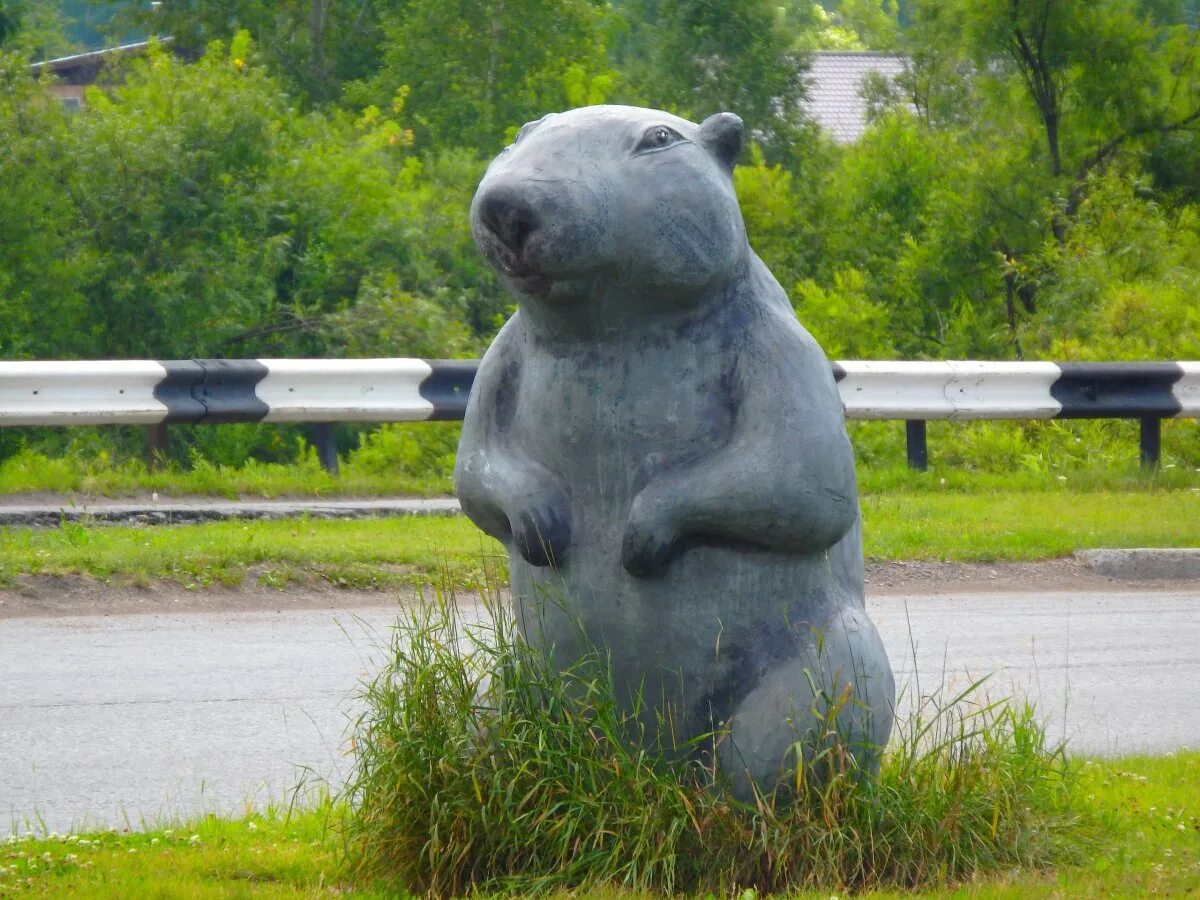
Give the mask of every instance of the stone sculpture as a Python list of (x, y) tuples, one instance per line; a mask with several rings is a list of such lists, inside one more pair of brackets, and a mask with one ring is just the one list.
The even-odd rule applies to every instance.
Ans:
[(698, 125), (658, 110), (599, 105), (548, 116), (526, 126), (489, 167), (471, 206), (476, 243), (518, 298), (519, 307), (483, 357), (468, 405), (454, 478), (465, 514), (508, 547), (513, 594), (521, 626), (560, 665), (598, 646), (608, 651), (620, 702), (642, 696), (645, 741), (681, 749), (694, 737), (721, 730), (714, 749), (737, 797), (752, 797), (752, 783), (768, 793), (797, 763), (794, 748), (813, 739), (827, 704), (840, 704), (836, 725), (864, 771), (875, 768), (891, 727), (895, 682), (879, 635), (864, 611), (862, 545), (853, 458), (829, 361), (798, 321), (781, 287), (749, 247), (731, 176), (744, 136), (738, 116), (720, 113)]

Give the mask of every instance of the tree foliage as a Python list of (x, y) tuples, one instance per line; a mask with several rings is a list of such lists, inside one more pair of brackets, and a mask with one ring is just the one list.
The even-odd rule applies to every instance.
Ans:
[(797, 162), (811, 141), (803, 108), (807, 54), (800, 44), (798, 27), (778, 4), (765, 0), (632, 0), (622, 5), (626, 30), (623, 39), (616, 43), (616, 59), (625, 78), (623, 94), (632, 102), (662, 108), (700, 119), (720, 110), (736, 110), (753, 128), (756, 138), (772, 158)]
[[(697, 118), (728, 108), (745, 118), (752, 138), (735, 179), (753, 244), (790, 294), (802, 318), (834, 356), (921, 358), (1198, 358), (1200, 352), (1200, 6), (1193, 0), (904, 0), (721, 0), (441, 0), (170, 0), (159, 6), (91, 2), (117, 35), (133, 28), (174, 35), (175, 43), (114, 70), (77, 113), (65, 112), (26, 68), (38, 47), (65, 46), (56, 5), (0, 1), (0, 358), (316, 355), (471, 356), (481, 351), (512, 305), (473, 247), (466, 220), (470, 198), (487, 161), (520, 124), (553, 109), (604, 101), (651, 104)], [(905, 54), (905, 73), (898, 84), (870, 86), (872, 124), (860, 141), (841, 147), (819, 133), (805, 113), (806, 65), (814, 50), (894, 49)]]
[(410, 119), (421, 144), (450, 140), (457, 146), (473, 148), (486, 153), (496, 153), (516, 127), (551, 110), (605, 101), (611, 91), (613, 76), (608, 66), (603, 42), (604, 14), (586, 0), (409, 0), (400, 9), (383, 17), (385, 45), (382, 68), (364, 84), (353, 86), (350, 96), (383, 103), (404, 89)]

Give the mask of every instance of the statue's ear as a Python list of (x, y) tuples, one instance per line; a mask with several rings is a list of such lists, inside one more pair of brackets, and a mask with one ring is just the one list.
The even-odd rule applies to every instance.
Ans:
[(741, 151), (743, 141), (744, 127), (742, 120), (737, 115), (727, 112), (722, 112), (710, 116), (701, 123), (699, 134), (701, 143), (722, 165), (727, 171), (731, 172)]

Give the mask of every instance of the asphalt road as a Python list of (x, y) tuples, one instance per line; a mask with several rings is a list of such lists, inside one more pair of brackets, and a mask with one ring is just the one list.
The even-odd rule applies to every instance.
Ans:
[[(0, 622), (0, 818), (0, 834), (12, 826), (62, 831), (83, 825), (138, 826), (208, 811), (237, 811), (245, 806), (286, 801), (297, 785), (341, 784), (349, 768), (347, 736), (359, 683), (378, 668), (394, 611), (375, 608), (345, 612), (315, 611), (9, 619)], [(1067, 737), (1075, 752), (1107, 754), (1200, 747), (1200, 593), (1128, 592), (1097, 594), (976, 594), (930, 598), (888, 596), (870, 602), (901, 684), (927, 692), (941, 684), (958, 688), (989, 672), (992, 695), (1028, 695), (1050, 717), (1053, 734)]]

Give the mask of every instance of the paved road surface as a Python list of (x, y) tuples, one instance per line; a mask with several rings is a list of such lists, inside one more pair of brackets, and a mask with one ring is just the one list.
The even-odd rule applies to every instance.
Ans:
[[(284, 799), (301, 780), (339, 783), (349, 767), (344, 751), (357, 683), (377, 667), (393, 613), (377, 608), (345, 612), (319, 611), (13, 619), (0, 622), (0, 832), (29, 823), (60, 831), (81, 823), (125, 825)], [(911, 633), (922, 690), (994, 671), (993, 691), (1033, 696), (1077, 751), (1108, 753), (1200, 746), (1200, 594), (1129, 592), (1096, 594), (979, 594), (925, 598), (886, 597), (870, 603), (901, 682), (914, 683)]]

